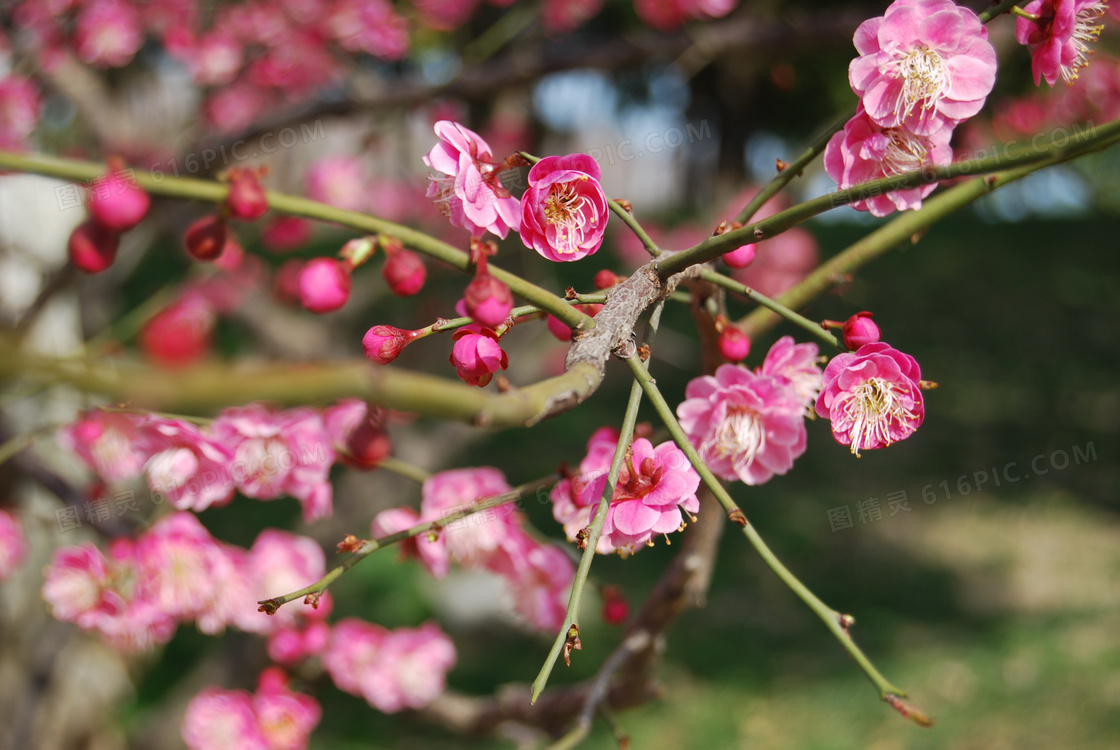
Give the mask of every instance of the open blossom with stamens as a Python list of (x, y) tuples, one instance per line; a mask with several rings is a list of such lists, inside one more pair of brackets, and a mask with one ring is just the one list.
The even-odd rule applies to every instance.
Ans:
[(588, 155), (576, 153), (565, 156), (551, 156), (540, 160), (528, 173), (528, 189), (521, 198), (521, 236), (523, 243), (550, 261), (574, 261), (595, 253), (601, 246), (609, 215), (608, 202), (600, 184), (601, 171), (596, 161)]
[[(860, 183), (949, 164), (952, 160), (952, 150), (949, 144), (953, 130), (948, 124), (927, 135), (916, 134), (901, 126), (882, 127), (869, 117), (862, 104), (843, 130), (833, 135), (827, 146), (824, 157), (825, 170), (837, 183), (841, 190)], [(857, 210), (867, 210), (876, 216), (886, 216), (895, 211), (920, 208), (922, 200), (936, 188), (938, 182), (924, 181), (914, 187), (878, 194), (849, 204)]]
[[(664, 535), (680, 529), (684, 519), (681, 510), (694, 514), (700, 508), (695, 492), (699, 485), (699, 476), (673, 441), (668, 441), (655, 447), (645, 438), (633, 440), (630, 461), (624, 461), (596, 550), (601, 555), (621, 549), (632, 552), (644, 545), (651, 544), (654, 536)], [(580, 464), (580, 474), (558, 483), (551, 493), (554, 517), (563, 524), (569, 540), (575, 541), (580, 531), (589, 525), (602, 498), (618, 438), (614, 431), (604, 428), (594, 433), (588, 444), (588, 454)]]
[(465, 229), (478, 238), (488, 231), (505, 239), (510, 229), (518, 232), (520, 224), (518, 203), (503, 186), (499, 178), (502, 164), (494, 161), (490, 146), (475, 132), (457, 123), (443, 119), (434, 125), (435, 132), (441, 139), (422, 160), (433, 171), (427, 194), (452, 225)]
[(987, 38), (987, 30), (973, 11), (956, 5), (952, 0), (897, 0), (887, 8), (885, 15), (864, 21), (855, 32), (854, 43), (859, 55), (850, 65), (849, 80), (871, 119), (883, 127), (904, 127), (912, 133), (926, 135), (975, 115), (982, 107), (994, 84), (997, 63), (994, 49)]
[(861, 450), (885, 447), (911, 436), (924, 420), (924, 402), (920, 388), (921, 370), (913, 357), (896, 350), (884, 342), (865, 344), (856, 353), (841, 353), (830, 361), (824, 372), (824, 384), (815, 406), (818, 415), (831, 421), (833, 435), (839, 443), (851, 446), (851, 452), (858, 456)]
[(1037, 21), (1021, 16), (1016, 17), (1016, 39), (1029, 47), (1032, 58), (1032, 71), (1037, 86), (1044, 78), (1051, 87), (1055, 85), (1059, 77), (1068, 84), (1077, 79), (1080, 70), (1088, 66), (1092, 51), (1088, 46), (1097, 40), (1103, 26), (1099, 23), (1109, 4), (1100, 0), (1033, 0), (1019, 7), (1027, 13), (1039, 17)]
[(807, 438), (803, 417), (804, 405), (795, 390), (777, 378), (757, 373), (739, 365), (726, 364), (719, 367), (714, 376), (703, 376), (693, 379), (686, 388), (686, 400), (678, 406), (677, 412), (682, 428), (714, 474), (728, 480), (740, 480), (750, 486), (768, 482), (775, 474), (785, 474), (806, 448)]
[(822, 381), (822, 371), (817, 364), (818, 346), (813, 343), (796, 344), (792, 336), (783, 336), (772, 345), (761, 366), (756, 369), (757, 373), (775, 378), (792, 389), (795, 395), (808, 409), (812, 409), (820, 389)]

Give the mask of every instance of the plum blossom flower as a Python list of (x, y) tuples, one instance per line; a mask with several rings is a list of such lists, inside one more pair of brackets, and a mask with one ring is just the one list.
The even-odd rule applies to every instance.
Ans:
[[(694, 514), (700, 507), (695, 493), (701, 479), (672, 440), (654, 447), (646, 438), (633, 440), (631, 460), (623, 463), (596, 551), (603, 555), (618, 550), (632, 552), (644, 545), (651, 545), (653, 536), (667, 534), (680, 529), (683, 521), (681, 509)], [(603, 495), (618, 437), (614, 431), (604, 428), (593, 434), (588, 444), (588, 454), (580, 464), (580, 474), (558, 483), (551, 493), (554, 517), (563, 525), (569, 540), (575, 541), (580, 531), (589, 525)]]
[(850, 65), (849, 81), (871, 119), (886, 128), (902, 126), (916, 135), (929, 135), (947, 125), (955, 125), (979, 112), (994, 84), (997, 61), (985, 27), (973, 11), (956, 5), (952, 0), (897, 0), (887, 8), (885, 15), (864, 21), (855, 32), (854, 43), (859, 55)]
[(1043, 78), (1053, 88), (1059, 77), (1069, 85), (1078, 78), (1080, 70), (1088, 66), (1092, 51), (1088, 46), (1097, 40), (1103, 27), (1099, 22), (1109, 3), (1098, 0), (1032, 0), (1021, 6), (1023, 12), (1039, 17), (1035, 20), (1019, 15), (1016, 19), (1016, 38), (1020, 43), (1028, 46), (1032, 57), (1032, 70), (1036, 85), (1040, 85)]
[(16, 75), (9, 75), (0, 79), (0, 149), (24, 151), (29, 149), (29, 138), (38, 123), (41, 109), (41, 102), (37, 87), (30, 79)]
[(322, 663), (340, 690), (365, 698), (370, 705), (385, 713), (394, 713), (407, 709), (421, 709), (444, 691), (446, 672), (456, 663), (456, 653), (451, 640), (432, 622), (415, 629), (401, 628), (392, 631), (355, 618), (345, 618), (334, 626), (330, 645), (322, 657)]
[(58, 436), (59, 442), (77, 455), (107, 483), (123, 482), (139, 476), (151, 454), (147, 447), (148, 416), (130, 413), (95, 410), (81, 415), (78, 420), (60, 429)]
[(861, 450), (882, 448), (913, 435), (924, 419), (924, 402), (920, 385), (921, 378), (920, 367), (914, 358), (896, 350), (881, 341), (864, 345), (854, 353), (842, 353), (833, 358), (825, 368), (823, 386), (815, 407), (818, 415), (830, 420), (834, 438), (841, 444), (851, 446), (851, 452), (858, 457)]
[(337, 39), (343, 48), (355, 52), (363, 51), (385, 60), (399, 60), (407, 54), (409, 47), (408, 21), (396, 12), (392, 4), (386, 0), (342, 0), (333, 4), (325, 26), (326, 30)]
[(343, 209), (361, 211), (367, 207), (366, 192), (367, 176), (365, 168), (357, 158), (346, 156), (329, 156), (316, 161), (308, 170), (306, 177), (308, 197)]
[[(512, 490), (501, 470), (490, 467), (475, 467), (445, 471), (434, 475), (422, 483), (421, 522), (439, 519), (469, 506), (480, 500), (505, 494)], [(510, 506), (500, 506), (497, 522), (471, 523), (464, 521), (448, 525), (442, 533), (450, 558), (462, 566), (476, 565), (497, 550), (511, 528), (518, 528), (517, 521), (509, 511)]]
[(590, 155), (578, 154), (546, 157), (533, 166), (528, 175), (528, 189), (521, 198), (521, 238), (525, 246), (536, 250), (541, 256), (553, 261), (574, 261), (595, 253), (601, 247), (609, 214), (607, 199), (600, 184), (601, 169)]
[(774, 378), (791, 389), (799, 401), (807, 408), (811, 409), (819, 393), (822, 381), (822, 372), (817, 363), (819, 350), (817, 345), (813, 343), (796, 344), (792, 336), (783, 336), (772, 345), (757, 373)]
[(803, 417), (805, 405), (795, 391), (777, 378), (751, 371), (739, 365), (726, 364), (719, 367), (714, 376), (703, 376), (693, 379), (686, 388), (686, 400), (678, 406), (677, 413), (682, 427), (712, 472), (723, 479), (740, 480), (749, 485), (764, 484), (775, 475), (786, 473), (806, 448), (807, 438)]
[[(833, 135), (825, 149), (824, 162), (826, 172), (844, 189), (863, 182), (948, 165), (952, 160), (952, 150), (949, 144), (953, 129), (946, 125), (928, 134), (916, 134), (901, 126), (883, 127), (870, 118), (861, 104), (855, 116), (846, 124), (843, 130)], [(895, 211), (920, 208), (922, 200), (936, 188), (937, 182), (923, 181), (915, 187), (895, 190), (850, 203), (852, 209), (869, 211), (876, 216), (886, 216)]]
[(77, 18), (74, 36), (75, 50), (82, 61), (100, 67), (119, 67), (127, 64), (141, 47), (144, 37), (142, 19), (134, 6), (121, 0), (95, 0), (87, 3)]
[[(450, 556), (446, 542), (446, 533), (432, 538), (429, 534), (404, 540), (399, 546), (401, 559), (417, 558), (428, 572), (435, 578), (445, 577), (450, 570)], [(410, 508), (394, 508), (377, 513), (371, 524), (371, 533), (374, 539), (403, 531), (425, 522), (418, 513)]]
[(210, 687), (197, 694), (188, 704), (182, 721), (181, 732), (182, 739), (190, 750), (271, 750), (261, 730), (253, 707), (252, 698), (247, 691), (228, 691), (215, 687)]
[(179, 512), (163, 518), (136, 541), (135, 549), (137, 577), (143, 581), (148, 595), (163, 613), (180, 620), (191, 620), (212, 608), (219, 590), (218, 583), (222, 577), (219, 573), (227, 562), (223, 551), (194, 515), (189, 513)]
[(305, 621), (323, 619), (329, 613), (333, 603), (328, 591), (319, 597), (317, 607), (283, 607), (270, 616), (257, 611), (256, 602), (265, 599), (301, 589), (321, 579), (326, 574), (326, 562), (322, 548), (310, 538), (274, 529), (266, 529), (259, 534), (248, 553), (246, 568), (253, 592), (238, 612), (235, 624), (243, 630), (264, 634), (271, 634), (287, 629), (301, 629)]
[(6, 511), (0, 510), (0, 581), (6, 580), (21, 565), (28, 555), (29, 549), (18, 518), (14, 515)]
[(149, 488), (155, 492), (165, 493), (176, 509), (200, 511), (208, 507), (228, 504), (233, 497), (234, 487), (225, 469), (233, 454), (223, 444), (204, 433), (196, 426), (185, 421), (150, 417), (148, 427), (148, 444), (151, 455), (145, 465)]
[(575, 574), (575, 566), (564, 550), (556, 545), (542, 545), (519, 528), (512, 528), (501, 538), (499, 550), (487, 560), (486, 567), (506, 579), (515, 611), (531, 626), (541, 631), (556, 630), (563, 625), (569, 593)]
[(440, 119), (434, 126), (435, 132), (441, 139), (422, 160), (432, 170), (427, 195), (453, 225), (469, 231), (473, 237), (479, 238), (487, 231), (506, 239), (510, 229), (519, 231), (521, 219), (517, 201), (502, 184), (499, 177), (503, 164), (494, 161), (490, 147), (477, 133), (455, 122)]
[(249, 497), (268, 501), (287, 493), (301, 502), (305, 523), (331, 515), (333, 493), (328, 474), (335, 454), (321, 415), (308, 407), (275, 412), (259, 404), (244, 407), (227, 409), (212, 423), (211, 434), (234, 453), (230, 473), (239, 491)]
[(281, 669), (273, 667), (265, 670), (260, 676), (258, 688), (252, 699), (252, 707), (260, 729), (270, 750), (302, 750), (307, 747), (310, 734), (319, 723), (322, 713), (319, 703), (310, 696), (292, 691), (288, 688), (287, 677)]
[(508, 355), (501, 348), (498, 337), (492, 329), (482, 327), (476, 324), (470, 324), (453, 333), (454, 344), (450, 360), (455, 367), (460, 378), (469, 385), (485, 386), (490, 383), (494, 372), (508, 368)]

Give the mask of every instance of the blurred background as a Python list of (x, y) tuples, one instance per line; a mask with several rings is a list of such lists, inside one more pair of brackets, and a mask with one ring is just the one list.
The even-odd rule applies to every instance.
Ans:
[[(887, 342), (915, 357), (940, 388), (926, 394), (927, 420), (913, 438), (856, 460), (820, 420), (809, 423), (809, 449), (787, 476), (731, 492), (780, 558), (829, 605), (856, 616), (855, 637), (885, 675), (938, 722), (920, 730), (889, 710), (819, 621), (771, 574), (738, 534), (725, 533), (706, 609), (684, 613), (669, 633), (657, 700), (615, 717), (635, 748), (1114, 748), (1120, 735), (1120, 511), (1117, 458), (1120, 453), (1120, 258), (1116, 255), (1118, 155), (1114, 150), (1038, 174), (978, 202), (865, 268), (802, 312), (815, 321), (871, 310)], [(337, 11), (332, 3), (152, 3), (124, 3), (141, 17), (139, 42), (128, 56), (91, 53), (73, 28), (86, 3), (14, 2), (0, 7), (0, 80), (32, 82), (35, 118), (15, 148), (97, 161), (114, 154), (150, 174), (211, 177), (231, 167), (268, 166), (267, 187), (373, 213), (463, 244), (423, 195), (434, 120), (454, 118), (482, 133), (499, 159), (519, 149), (542, 155), (584, 151), (599, 160), (607, 195), (632, 201), (637, 217), (667, 249), (689, 247), (740, 210), (750, 193), (855, 103), (846, 78), (853, 30), (885, 3), (753, 2), (726, 12), (661, 14), (654, 3), (399, 3), (404, 50), (317, 31), (323, 61), (283, 36)], [(466, 279), (431, 263), (427, 288), (415, 298), (393, 298), (375, 267), (357, 271), (350, 304), (329, 316), (313, 316), (292, 303), (282, 269), (336, 251), (351, 233), (269, 219), (236, 232), (251, 261), (230, 300), (173, 356), (142, 332), (192, 284), (214, 283), (182, 250), (181, 235), (209, 206), (157, 198), (150, 218), (125, 238), (117, 263), (102, 275), (81, 278), (66, 265), (66, 238), (85, 215), (60, 180), (0, 175), (0, 314), (33, 351), (62, 356), (93, 352), (174, 368), (209, 359), (292, 362), (354, 359), (364, 330), (379, 322), (413, 329), (452, 314)], [(2, 384), (2, 438), (42, 431), (32, 449), (0, 465), (0, 504), (21, 517), (32, 556), (0, 589), (0, 741), (14, 748), (177, 748), (184, 705), (204, 685), (251, 688), (268, 661), (262, 640), (234, 631), (216, 639), (182, 626), (169, 644), (141, 657), (119, 657), (90, 635), (51, 619), (38, 591), (54, 548), (134, 532), (150, 523), (158, 508), (61, 532), (54, 511), (105, 491), (54, 441), (52, 428), (100, 400), (68, 388), (36, 389), (16, 377)], [(449, 687), (478, 696), (534, 677), (552, 639), (519, 625), (493, 578), (463, 571), (437, 582), (390, 551), (370, 557), (334, 585), (335, 619), (353, 614), (393, 628), (437, 618), (459, 649)], [(528, 430), (489, 431), (397, 414), (389, 425), (397, 456), (432, 471), (474, 465), (498, 465), (515, 485), (579, 462), (591, 431), (621, 421), (630, 378), (613, 362), (606, 382), (585, 406)], [(1001, 62), (996, 90), (981, 116), (959, 129), (953, 146), (963, 158), (1012, 138), (1057, 137), (1120, 116), (1120, 68), (1110, 16), (1093, 62), (1073, 86), (1037, 89), (1008, 17), (989, 25)], [(199, 514), (215, 538), (245, 546), (265, 527), (297, 528), (330, 550), (348, 532), (363, 536), (378, 510), (419, 502), (419, 488), (401, 477), (335, 467), (335, 516), (304, 528), (296, 500), (244, 501)], [(312, 748), (542, 747), (543, 736), (509, 727), (485, 739), (457, 737), (413, 714), (384, 715), (337, 689), (313, 666), (297, 676), (324, 706)], [(774, 295), (885, 221), (844, 208), (760, 245), (758, 260), (740, 278)], [(572, 267), (546, 262), (510, 236), (494, 262), (546, 288), (590, 290), (596, 270), (629, 273), (645, 254), (614, 225), (600, 254)], [(668, 306), (650, 367), (671, 404), (699, 372), (700, 346), (687, 306)], [(566, 349), (538, 323), (519, 326), (505, 340), (511, 382), (522, 385), (560, 371)], [(179, 7), (196, 43), (208, 30), (237, 28), (254, 9), (282, 27), (281, 42), (243, 41), (236, 64), (215, 62), (172, 32)], [(677, 549), (660, 544), (629, 559), (597, 558), (593, 576), (620, 587), (634, 607), (644, 599)], [(622, 635), (602, 622), (593, 594), (585, 601), (584, 650), (551, 677), (553, 687), (591, 677)], [(449, 340), (435, 337), (407, 348), (397, 364), (450, 377)], [(787, 201), (811, 198), (835, 187), (816, 163), (791, 185)], [(542, 535), (563, 538), (549, 507), (528, 501), (525, 512)], [(746, 364), (759, 365), (773, 339), (799, 331), (782, 325), (754, 342)], [(28, 99), (0, 98), (0, 123), (12, 124)], [(610, 732), (598, 724), (587, 747), (614, 747)], [(503, 176), (515, 195), (523, 188), (524, 170)], [(727, 300), (733, 318), (751, 311), (745, 299)], [(288, 71), (268, 81), (257, 63)]]

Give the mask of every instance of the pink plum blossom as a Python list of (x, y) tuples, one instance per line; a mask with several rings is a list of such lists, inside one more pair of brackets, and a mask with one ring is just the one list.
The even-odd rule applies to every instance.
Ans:
[(409, 31), (407, 21), (396, 12), (392, 4), (386, 0), (342, 0), (332, 5), (325, 26), (326, 30), (335, 38), (344, 49), (355, 52), (362, 51), (385, 60), (397, 60), (405, 57), (409, 49)]
[(1015, 37), (1020, 43), (1028, 46), (1032, 57), (1032, 70), (1036, 86), (1044, 79), (1052, 88), (1060, 78), (1068, 84), (1077, 79), (1081, 69), (1088, 66), (1092, 52), (1088, 45), (1097, 40), (1103, 27), (1099, 22), (1109, 6), (1100, 0), (1032, 0), (1020, 6), (1024, 12), (1038, 17), (1037, 21), (1020, 15), (1016, 17)]
[(609, 215), (608, 202), (600, 184), (601, 171), (597, 162), (588, 154), (546, 157), (533, 166), (528, 175), (528, 189), (521, 198), (521, 238), (525, 246), (536, 250), (541, 256), (553, 261), (574, 261), (595, 253), (601, 246)]
[(775, 378), (753, 372), (742, 366), (727, 364), (719, 367), (714, 376), (703, 376), (693, 379), (686, 388), (686, 400), (678, 406), (677, 413), (682, 427), (712, 472), (723, 479), (740, 480), (749, 485), (764, 484), (776, 474), (785, 474), (806, 448), (807, 438), (803, 417), (804, 405), (793, 390)]
[(297, 664), (307, 658), (320, 655), (326, 648), (330, 639), (330, 626), (324, 621), (308, 621), (303, 628), (279, 630), (270, 637), (267, 648), (269, 658), (280, 664), (290, 665)]
[(434, 126), (435, 133), (441, 139), (422, 160), (432, 171), (427, 194), (453, 225), (469, 231), (473, 237), (478, 238), (488, 231), (504, 239), (510, 230), (519, 231), (521, 218), (517, 200), (502, 185), (499, 176), (503, 164), (494, 161), (490, 147), (478, 134), (459, 124), (448, 120), (440, 120)]
[(0, 582), (8, 579), (12, 574), (25, 560), (29, 551), (18, 517), (4, 510), (0, 510)]
[(563, 33), (575, 30), (588, 20), (597, 15), (603, 7), (603, 0), (546, 0), (541, 9), (541, 23), (547, 33)]
[(139, 476), (150, 455), (147, 439), (148, 433), (148, 416), (137, 414), (95, 410), (81, 414), (78, 420), (60, 429), (58, 436), (59, 442), (77, 455), (103, 480), (108, 483), (123, 482)]
[(365, 698), (370, 705), (385, 713), (394, 713), (407, 709), (421, 709), (444, 691), (446, 672), (456, 663), (456, 653), (451, 640), (433, 623), (428, 623), (417, 629), (401, 628), (389, 631), (382, 627), (353, 618), (344, 618), (334, 627), (330, 645), (322, 657), (322, 663), (340, 690)]
[(929, 135), (947, 125), (952, 126), (976, 114), (982, 107), (994, 84), (997, 64), (995, 50), (988, 41), (987, 30), (973, 11), (957, 5), (951, 0), (897, 0), (887, 8), (885, 15), (864, 21), (855, 32), (854, 43), (859, 55), (850, 65), (849, 80), (870, 118), (884, 128), (903, 127), (915, 135)]
[(253, 699), (247, 691), (228, 691), (215, 687), (208, 687), (198, 694), (188, 703), (181, 726), (181, 735), (189, 750), (272, 750), (262, 731), (256, 714), (253, 708)]
[[(511, 488), (500, 470), (489, 466), (445, 471), (434, 475), (422, 484), (421, 521), (436, 520), (468, 507), (480, 500), (509, 493)], [(477, 565), (496, 551), (511, 528), (518, 528), (518, 520), (510, 513), (511, 505), (494, 508), (495, 519), (486, 518), (480, 523), (477, 517), (464, 519), (447, 525), (441, 533), (451, 559), (462, 566)]]
[(301, 589), (321, 579), (326, 574), (326, 562), (322, 548), (310, 538), (274, 529), (265, 529), (257, 538), (249, 551), (246, 563), (249, 578), (252, 582), (254, 594), (239, 612), (236, 623), (241, 629), (257, 633), (270, 634), (286, 629), (300, 629), (305, 621), (322, 619), (329, 613), (332, 603), (329, 593), (322, 594), (318, 601), (318, 607), (289, 605), (281, 608), (272, 616), (257, 612), (256, 602)]
[(346, 156), (330, 156), (316, 161), (309, 169), (306, 176), (307, 192), (309, 198), (343, 209), (361, 211), (367, 207), (366, 194), (367, 173), (358, 158)]
[(501, 539), (498, 553), (491, 556), (486, 564), (487, 568), (506, 579), (515, 611), (533, 628), (543, 631), (555, 631), (563, 625), (570, 590), (575, 574), (575, 566), (564, 550), (556, 545), (542, 545), (519, 528), (513, 528)]
[(37, 87), (30, 79), (17, 75), (9, 75), (0, 79), (0, 149), (19, 151), (29, 150), (29, 138), (39, 121), (41, 105)]
[[(443, 533), (433, 537), (425, 533), (407, 540), (399, 544), (401, 559), (416, 557), (433, 577), (441, 578), (447, 575), (450, 567), (450, 554), (446, 543), (447, 535)], [(371, 534), (374, 539), (404, 531), (427, 521), (437, 520), (439, 516), (422, 520), (420, 515), (410, 508), (393, 508), (378, 513), (374, 518), (371, 525)]]
[(305, 523), (331, 515), (333, 493), (328, 474), (335, 454), (320, 413), (308, 408), (299, 408), (278, 412), (258, 404), (224, 410), (211, 427), (211, 434), (234, 453), (230, 473), (239, 491), (249, 497), (268, 501), (287, 493), (301, 502)]
[(508, 356), (499, 343), (498, 337), (492, 329), (472, 324), (459, 329), (453, 336), (454, 343), (450, 361), (455, 367), (460, 378), (469, 385), (486, 386), (491, 380), (494, 372), (506, 369), (508, 365)]
[(222, 571), (227, 562), (223, 551), (193, 514), (179, 512), (163, 518), (137, 540), (135, 545), (136, 575), (144, 582), (148, 597), (166, 614), (179, 620), (191, 620), (213, 607)]
[(127, 64), (141, 47), (144, 37), (141, 17), (133, 5), (122, 0), (94, 0), (87, 3), (77, 17), (74, 39), (75, 50), (82, 61), (100, 67), (119, 67)]
[(642, 21), (655, 29), (667, 31), (677, 28), (689, 19), (706, 19), (723, 17), (736, 7), (738, 0), (634, 0), (635, 11)]
[(896, 350), (881, 341), (864, 345), (854, 353), (842, 353), (833, 358), (825, 369), (822, 389), (816, 403), (816, 414), (830, 420), (833, 435), (839, 443), (851, 446), (851, 452), (858, 457), (861, 451), (886, 447), (913, 434), (924, 420), (924, 402), (920, 385), (921, 378), (920, 367), (914, 358)]
[(166, 494), (173, 506), (181, 510), (201, 511), (212, 505), (221, 506), (229, 503), (234, 493), (234, 487), (225, 468), (232, 456), (231, 451), (221, 442), (206, 434), (198, 427), (185, 421), (151, 417), (148, 426), (148, 442), (151, 456), (144, 466), (150, 490)]
[[(701, 479), (672, 440), (654, 447), (646, 438), (633, 440), (631, 461), (624, 463), (614, 491), (596, 551), (603, 555), (618, 550), (635, 551), (643, 545), (651, 545), (654, 535), (665, 535), (680, 529), (684, 520), (681, 510), (694, 514), (700, 507), (695, 493)], [(554, 516), (564, 527), (569, 540), (575, 541), (580, 531), (589, 525), (602, 497), (618, 437), (613, 431), (604, 428), (596, 432), (589, 441), (587, 455), (580, 464), (580, 474), (557, 483), (551, 494)]]
[(257, 690), (252, 699), (252, 707), (262, 734), (271, 750), (303, 750), (307, 747), (310, 735), (321, 719), (322, 712), (319, 703), (310, 696), (292, 691), (288, 688), (287, 679), (282, 670), (272, 667), (262, 672)]
[[(952, 160), (952, 150), (949, 144), (953, 130), (948, 124), (925, 135), (912, 133), (904, 126), (882, 127), (871, 119), (861, 105), (842, 130), (833, 135), (826, 148), (824, 158), (825, 171), (836, 181), (841, 190), (869, 181), (948, 165)], [(936, 188), (937, 182), (924, 179), (914, 187), (882, 193), (848, 204), (857, 210), (867, 210), (876, 216), (886, 216), (895, 211), (920, 208), (922, 200)]]
[(815, 343), (796, 344), (792, 336), (787, 335), (780, 338), (772, 345), (761, 366), (757, 370), (758, 374), (774, 378), (791, 389), (796, 397), (806, 408), (811, 409), (819, 393), (822, 381), (822, 372), (816, 361), (820, 350)]

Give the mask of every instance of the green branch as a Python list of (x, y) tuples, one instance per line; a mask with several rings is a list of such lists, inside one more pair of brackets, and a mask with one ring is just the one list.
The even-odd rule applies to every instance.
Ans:
[[(675, 441), (728, 514), (729, 518), (742, 528), (744, 536), (770, 569), (789, 588), (816, 614), (860, 667), (879, 693), (881, 699), (895, 705), (898, 698), (906, 696), (904, 692), (890, 683), (861, 651), (849, 634), (848, 627), (855, 621), (848, 615), (844, 615), (826, 605), (793, 574), (772, 552), (721, 483), (712, 473), (691, 443), (642, 362), (633, 357), (626, 360), (635, 378)], [(913, 710), (911, 718), (921, 724), (925, 714)]]
[(700, 273), (702, 279), (740, 295), (745, 296), (767, 309), (797, 325), (829, 346), (839, 349), (843, 348), (834, 335), (822, 328), (820, 324), (808, 319), (778, 302), (741, 283), (707, 268)]
[[(266, 192), (269, 208), (283, 214), (336, 224), (362, 232), (383, 234), (397, 238), (410, 248), (465, 272), (472, 270), (469, 254), (418, 230), (363, 213), (338, 208), (305, 198), (271, 191)], [(26, 155), (0, 150), (0, 171), (12, 170), (74, 181), (91, 181), (106, 174), (108, 168), (103, 164), (62, 159), (43, 155)], [(215, 181), (165, 176), (157, 178), (136, 168), (133, 172), (136, 183), (149, 194), (216, 203), (224, 202), (228, 193), (228, 185)], [(494, 277), (507, 284), (514, 293), (534, 305), (551, 313), (571, 327), (592, 328), (594, 324), (591, 318), (568, 304), (560, 297), (492, 264), (487, 266)]]
[(282, 605), (300, 598), (322, 594), (337, 578), (376, 551), (425, 533), (438, 533), (453, 523), (483, 511), (520, 500), (524, 495), (533, 493), (556, 482), (559, 477), (552, 475), (519, 486), (501, 495), (480, 499), (468, 507), (442, 517), (437, 520), (416, 525), (405, 530), (371, 540), (361, 540), (352, 555), (318, 581), (300, 590), (258, 602), (260, 610), (270, 615), (275, 613)]

